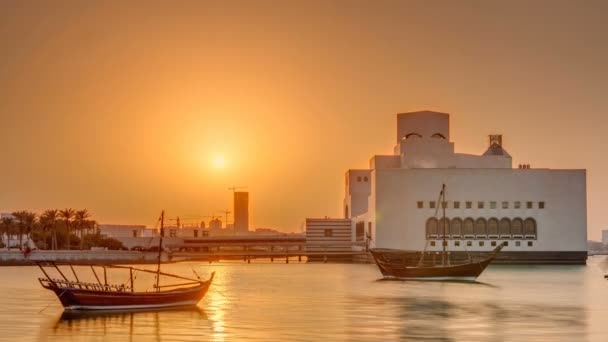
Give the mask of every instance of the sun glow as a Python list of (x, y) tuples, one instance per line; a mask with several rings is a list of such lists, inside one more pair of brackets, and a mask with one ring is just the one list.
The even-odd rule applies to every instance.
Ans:
[(225, 168), (226, 164), (226, 160), (225, 160), (224, 156), (217, 156), (213, 158), (212, 163), (213, 167), (217, 169), (221, 169)]

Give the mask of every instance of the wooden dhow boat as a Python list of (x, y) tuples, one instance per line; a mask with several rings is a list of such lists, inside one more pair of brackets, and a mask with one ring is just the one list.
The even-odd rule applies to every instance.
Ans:
[[(97, 282), (85, 282), (80, 280), (73, 264), (59, 264), (55, 262), (38, 262), (38, 265), (46, 277), (38, 279), (43, 287), (54, 292), (65, 309), (70, 310), (132, 310), (194, 306), (204, 297), (214, 277), (213, 272), (208, 280), (203, 280), (193, 271), (197, 279), (166, 273), (160, 271), (160, 260), (162, 247), (164, 211), (160, 219), (161, 224), (158, 262), (156, 271), (133, 267), (116, 265), (83, 265), (91, 270)], [(156, 282), (151, 291), (135, 291), (134, 276), (138, 272), (151, 273), (156, 275)], [(111, 269), (128, 270), (129, 278), (126, 283), (118, 284), (110, 284), (107, 273)], [(160, 285), (160, 277), (182, 281), (180, 283)], [(59, 275), (56, 279), (50, 276), (51, 272), (55, 272)], [(73, 280), (66, 275), (69, 269), (73, 275)]]
[(445, 184), (443, 184), (439, 197), (438, 205), (443, 206), (443, 248), (441, 256), (441, 260), (439, 264), (435, 264), (434, 259), (432, 264), (425, 263), (424, 257), (426, 253), (426, 249), (420, 253), (421, 255), (418, 263), (414, 263), (408, 262), (409, 257), (416, 252), (394, 249), (388, 249), (384, 248), (370, 249), (372, 255), (383, 276), (388, 279), (437, 280), (455, 280), (474, 281), (487, 267), (494, 259), (504, 246), (500, 243), (486, 258), (478, 261), (473, 261), (470, 257), (468, 262), (457, 264), (452, 264), (446, 249), (447, 245), (446, 234), (445, 206), (441, 204), (445, 202)]

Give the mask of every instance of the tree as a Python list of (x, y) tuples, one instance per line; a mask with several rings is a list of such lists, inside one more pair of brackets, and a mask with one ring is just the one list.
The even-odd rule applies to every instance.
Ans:
[(65, 209), (60, 211), (60, 215), (64, 222), (66, 226), (67, 232), (67, 249), (70, 250), (70, 233), (71, 235), (70, 225), (71, 221), (75, 214), (75, 213), (74, 209), (68, 208)]
[(17, 211), (12, 213), (12, 215), (16, 220), (17, 221), (19, 245), (19, 249), (22, 249), (23, 245), (22, 244), (22, 236), (28, 222), (29, 212), (24, 210), (20, 210), (22, 211)]
[[(44, 231), (51, 230), (51, 249), (54, 250), (58, 248), (57, 241), (57, 220), (59, 217), (59, 211), (55, 209), (51, 209), (49, 210), (45, 210), (40, 217), (40, 222)], [(46, 235), (45, 240), (46, 242)]]
[(80, 233), (80, 250), (84, 249), (83, 248), (83, 244), (84, 240), (83, 238), (84, 234), (83, 233), (85, 228), (88, 228), (88, 223), (87, 222), (91, 215), (86, 208), (82, 210), (76, 211), (74, 219), (75, 226), (76, 228)]
[(14, 221), (12, 217), (2, 217), (0, 224), (2, 228), (2, 230), (0, 230), (0, 236), (2, 235), (2, 231), (6, 232), (7, 240), (6, 242), (7, 250), (10, 250), (10, 238), (12, 231)]
[(25, 223), (27, 242), (27, 243), (29, 247), (29, 242), (31, 238), (31, 234), (36, 224), (36, 220), (37, 216), (36, 214), (32, 212), (26, 211), (25, 219)]

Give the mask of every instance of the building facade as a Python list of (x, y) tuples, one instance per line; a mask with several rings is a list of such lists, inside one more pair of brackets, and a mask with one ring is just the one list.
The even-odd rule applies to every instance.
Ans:
[(248, 212), (249, 192), (234, 192), (234, 229), (236, 234), (247, 234), (249, 230), (249, 210)]
[[(393, 155), (372, 156), (369, 169), (347, 170), (345, 180), (344, 217), (352, 220), (352, 241), (370, 240), (370, 247), (434, 251), (441, 251), (445, 235), (448, 249), (454, 253), (489, 252), (499, 244), (506, 244), (498, 261), (532, 263), (585, 263), (587, 254), (586, 181), (586, 170), (563, 170), (532, 168), (527, 164), (512, 168), (512, 158), (503, 147), (501, 135), (490, 135), (487, 151), (480, 155), (456, 153), (450, 140), (449, 115), (445, 113), (423, 111), (397, 114), (397, 136)], [(446, 185), (445, 201), (438, 201), (442, 184)]]

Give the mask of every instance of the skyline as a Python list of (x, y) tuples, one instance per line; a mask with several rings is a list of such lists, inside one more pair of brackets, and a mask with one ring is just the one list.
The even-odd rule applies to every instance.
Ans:
[(180, 7), (159, 3), (142, 8), (134, 4), (106, 3), (2, 3), (0, 18), (0, 43), (4, 49), (0, 70), (0, 115), (3, 131), (0, 135), (0, 153), (11, 163), (3, 167), (4, 190), (0, 200), (0, 211), (72, 207), (89, 209), (101, 223), (153, 224), (161, 209), (178, 216), (232, 209), (230, 185), (245, 185), (250, 193), (250, 226), (298, 232), (306, 217), (341, 216), (346, 169), (367, 167), (369, 155), (390, 153), (394, 144), (395, 113), (428, 109), (451, 113), (451, 138), (458, 152), (480, 154), (487, 148), (487, 134), (502, 133), (505, 148), (513, 157), (513, 166), (525, 163), (538, 168), (587, 169), (588, 239), (599, 239), (601, 229), (608, 227), (608, 214), (605, 210), (608, 164), (602, 157), (606, 126), (604, 98), (608, 51), (604, 44), (608, 27), (602, 17), (608, 5), (600, 1), (577, 6), (564, 1), (498, 3), (400, 2), (275, 2), (243, 3), (184, 2)]

